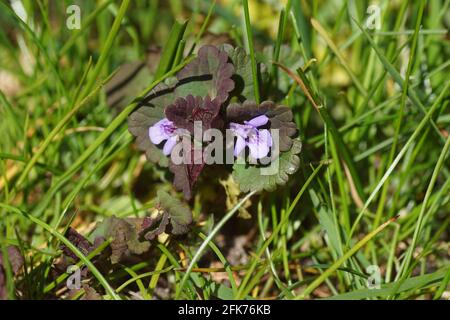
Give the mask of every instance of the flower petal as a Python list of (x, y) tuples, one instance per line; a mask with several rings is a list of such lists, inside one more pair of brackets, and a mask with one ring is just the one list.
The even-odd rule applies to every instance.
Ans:
[(267, 129), (261, 129), (259, 130), (260, 138), (261, 139), (266, 142), (269, 147), (272, 147), (273, 143), (273, 139), (271, 134), (269, 130)]
[(264, 125), (267, 124), (267, 123), (269, 119), (266, 115), (260, 115), (248, 121), (245, 121), (246, 124), (249, 124), (255, 127), (259, 127)]
[(165, 118), (159, 121), (149, 128), (149, 137), (153, 144), (159, 144), (163, 141), (169, 139), (172, 134), (171, 130), (167, 130), (173, 126), (172, 122)]
[(245, 148), (246, 144), (245, 140), (239, 135), (237, 135), (237, 139), (234, 151), (234, 155), (237, 157), (242, 151)]
[(247, 144), (250, 150), (250, 155), (255, 159), (259, 159), (263, 158), (268, 155), (268, 154), (272, 145), (272, 137), (270, 133), (267, 129), (262, 129), (264, 130), (258, 130), (258, 134), (255, 135), (250, 138), (250, 140)]
[(171, 137), (165, 142), (163, 149), (163, 154), (166, 155), (166, 156), (171, 154), (172, 150), (177, 143), (177, 135), (175, 135)]

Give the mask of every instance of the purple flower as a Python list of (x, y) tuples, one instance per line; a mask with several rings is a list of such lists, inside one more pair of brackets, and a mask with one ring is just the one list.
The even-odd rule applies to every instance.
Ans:
[(230, 129), (237, 138), (237, 139), (234, 151), (234, 155), (237, 156), (243, 151), (246, 146), (250, 148), (250, 155), (255, 159), (259, 159), (267, 156), (272, 146), (272, 137), (268, 129), (258, 129), (258, 127), (265, 125), (270, 119), (265, 115), (260, 115), (248, 121), (246, 121), (242, 124), (234, 123), (230, 123)]
[(163, 141), (168, 140), (164, 143), (163, 150), (163, 155), (170, 155), (172, 150), (176, 144), (178, 140), (178, 136), (176, 131), (177, 129), (173, 123), (173, 122), (165, 118), (152, 125), (149, 129), (149, 135), (150, 139), (153, 144), (158, 145)]

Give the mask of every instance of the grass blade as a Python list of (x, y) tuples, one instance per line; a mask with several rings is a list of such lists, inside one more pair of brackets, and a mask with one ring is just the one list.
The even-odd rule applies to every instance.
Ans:
[[(400, 74), (382, 53), (377, 44), (373, 40), (364, 28), (354, 19), (353, 20), (363, 33), (369, 43), (375, 51), (380, 60), (385, 68), (389, 73), (397, 84), (402, 88), (403, 88), (405, 81)], [(426, 116), (427, 110), (423, 105), (415, 92), (411, 87), (407, 91), (412, 103), (422, 111)], [(435, 122), (430, 118), (428, 120), (442, 141), (446, 141), (444, 137), (441, 133)]]
[(84, 254), (63, 235), (53, 228), (44, 222), (37, 218), (30, 215), (29, 214), (7, 204), (0, 203), (0, 207), (23, 216), (34, 223), (38, 225), (47, 231), (54, 236), (64, 244), (68, 248), (81, 260), (83, 264), (87, 266), (92, 273), (101, 284), (104, 288), (106, 292), (112, 299), (117, 300), (121, 300), (120, 296), (119, 296), (109, 284), (102, 274)]
[(169, 71), (175, 59), (177, 52), (178, 46), (184, 35), (188, 21), (181, 23), (176, 21), (173, 26), (168, 36), (168, 39), (164, 47), (162, 56), (161, 57), (160, 62), (157, 69), (155, 73), (155, 79), (159, 79), (159, 78)]
[(258, 72), (255, 54), (253, 44), (253, 37), (249, 14), (248, 0), (242, 0), (243, 5), (245, 24), (246, 38), (249, 50), (250, 58), (251, 62), (252, 72), (254, 86), (254, 92), (256, 103), (260, 102), (259, 84), (258, 77)]
[(238, 209), (256, 192), (252, 191), (245, 196), (240, 202), (221, 219), (214, 228), (208, 235), (202, 243), (198, 250), (197, 250), (190, 263), (186, 271), (186, 272), (181, 281), (176, 294), (176, 299), (179, 299), (182, 291), (188, 278), (190, 273), (200, 257), (204, 250), (208, 245), (208, 244), (228, 220), (232, 218), (232, 217), (238, 210)]
[(379, 233), (384, 230), (387, 226), (396, 220), (396, 218), (392, 218), (378, 227), (378, 228), (369, 233), (341, 257), (315, 280), (303, 291), (301, 295), (297, 296), (296, 299), (303, 299), (310, 295), (310, 294), (339, 268), (342, 264), (352, 256), (368, 242)]

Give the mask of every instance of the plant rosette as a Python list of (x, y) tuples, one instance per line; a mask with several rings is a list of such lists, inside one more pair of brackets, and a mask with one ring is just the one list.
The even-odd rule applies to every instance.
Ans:
[(129, 130), (136, 138), (137, 148), (145, 152), (148, 160), (162, 167), (168, 167), (174, 176), (173, 184), (176, 190), (183, 192), (185, 198), (189, 200), (193, 195), (194, 186), (206, 165), (215, 164), (231, 165), (233, 177), (238, 184), (242, 192), (272, 190), (288, 181), (290, 175), (296, 172), (299, 166), (299, 156), (301, 145), (291, 109), (287, 106), (280, 105), (268, 100), (257, 105), (253, 94), (255, 85), (251, 72), (250, 58), (242, 48), (236, 48), (226, 44), (218, 47), (208, 45), (200, 48), (196, 57), (173, 77), (159, 84), (147, 94), (137, 108), (129, 117)]

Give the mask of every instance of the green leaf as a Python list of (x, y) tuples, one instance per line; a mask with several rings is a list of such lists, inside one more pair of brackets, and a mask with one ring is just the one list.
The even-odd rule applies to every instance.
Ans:
[(129, 132), (136, 137), (136, 146), (139, 150), (144, 151), (148, 160), (163, 167), (168, 167), (168, 159), (157, 146), (152, 143), (149, 137), (149, 128), (164, 117), (164, 109), (153, 107), (149, 107), (145, 106), (138, 109), (129, 116), (128, 120)]
[(253, 78), (250, 58), (244, 49), (240, 47), (235, 48), (228, 44), (224, 44), (220, 47), (228, 54), (230, 60), (234, 66), (234, 73), (232, 79), (234, 82), (234, 88), (230, 95), (233, 97), (237, 97), (238, 101), (243, 102), (246, 100), (250, 100), (255, 101), (254, 83)]
[(148, 231), (145, 235), (145, 239), (149, 240), (153, 240), (155, 238), (159, 235), (165, 232), (167, 226), (169, 222), (169, 216), (167, 212), (165, 212), (157, 218), (156, 221), (150, 218), (148, 219), (150, 223), (150, 228), (155, 222), (159, 221), (159, 223), (157, 227), (152, 230)]
[(192, 213), (188, 206), (187, 206), (177, 199), (171, 196), (167, 193), (165, 191), (159, 190), (157, 194), (158, 199), (160, 208), (169, 214), (170, 219), (170, 223), (172, 227), (171, 233), (175, 235), (183, 234), (188, 232), (189, 226), (192, 222)]
[[(378, 297), (381, 298), (391, 295), (393, 290), (398, 284), (397, 282), (391, 282), (393, 283), (383, 284), (380, 289), (360, 289), (326, 298), (328, 300), (352, 300), (374, 298)], [(397, 291), (398, 292), (414, 291), (414, 290), (432, 286), (438, 286), (440, 281), (443, 279), (448, 268), (444, 268), (433, 273), (423, 275), (409, 278), (404, 281), (400, 286)]]
[(314, 189), (309, 190), (311, 200), (318, 214), (320, 224), (322, 228), (327, 234), (327, 242), (334, 254), (333, 257), (338, 257), (342, 256), (343, 252), (341, 238), (339, 232), (339, 227), (333, 218), (333, 214), (332, 210), (328, 207), (326, 203), (322, 203), (317, 193)]
[[(104, 216), (112, 216), (114, 215), (119, 217), (123, 216), (124, 213), (128, 212), (132, 212), (135, 210), (139, 211), (142, 207), (141, 203), (136, 199), (133, 200), (130, 196), (126, 195), (121, 195), (119, 196), (110, 198), (101, 203), (99, 206), (104, 212)], [(144, 214), (144, 212), (141, 213)]]
[(265, 174), (264, 169), (267, 169), (267, 166), (257, 165), (252, 165), (236, 162), (233, 167), (233, 176), (235, 180), (240, 186), (241, 192), (258, 191), (265, 190), (272, 191), (279, 185), (285, 185), (290, 176), (298, 170), (300, 162), (298, 155), (301, 152), (302, 144), (299, 139), (295, 139), (290, 150), (285, 152), (281, 153), (278, 159), (278, 167), (275, 174)]
[(146, 241), (140, 241), (139, 235), (140, 231), (137, 227), (133, 220), (122, 219), (113, 216), (108, 218), (107, 218), (97, 226), (95, 233), (92, 235), (98, 236), (102, 236), (105, 238), (112, 238), (111, 247), (112, 252), (111, 257), (111, 262), (114, 264), (118, 263), (131, 254), (141, 254), (147, 251), (150, 247), (150, 242)]
[(183, 37), (188, 21), (184, 21), (183, 23), (176, 21), (175, 22), (167, 39), (168, 39), (162, 51), (163, 53), (155, 73), (155, 78), (159, 78), (168, 71), (169, 71), (173, 61), (174, 61), (179, 44)]
[[(212, 282), (210, 286), (210, 290), (211, 290), (213, 295), (219, 299), (224, 300), (234, 300), (235, 298), (234, 294), (232, 289), (222, 284), (219, 284), (215, 282)], [(243, 300), (254, 300), (254, 298), (248, 295), (243, 298)]]

